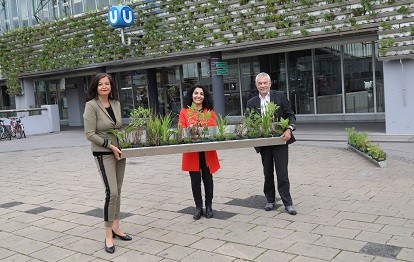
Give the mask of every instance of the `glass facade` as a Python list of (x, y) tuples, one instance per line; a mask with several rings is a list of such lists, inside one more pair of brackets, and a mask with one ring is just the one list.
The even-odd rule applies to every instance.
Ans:
[[(226, 116), (243, 116), (247, 100), (258, 94), (255, 85), (255, 77), (264, 67), (271, 77), (272, 85), (271, 89), (285, 91), (291, 103), (292, 108), (297, 115), (371, 113), (384, 112), (384, 85), (382, 67), (382, 63), (377, 61), (374, 50), (375, 44), (371, 42), (365, 42), (280, 53), (271, 54), (259, 57), (255, 56), (227, 59), (228, 74), (223, 76)], [(183, 104), (183, 98), (190, 86), (200, 84), (206, 86), (212, 91), (212, 83), (207, 60), (198, 62), (155, 68), (157, 96), (149, 96), (147, 69), (119, 72), (113, 74), (119, 91), (124, 118), (128, 118), (131, 111), (140, 106), (148, 108), (150, 104), (149, 97), (157, 98), (157, 105), (161, 114), (171, 114), (176, 119)], [(59, 104), (61, 119), (67, 118), (67, 106), (65, 88), (61, 89), (63, 79), (52, 81), (38, 81), (35, 85), (36, 105), (47, 104)]]
[(26, 26), (31, 26), (39, 24), (42, 21), (48, 21), (69, 16), (74, 16), (79, 15), (85, 12), (98, 10), (121, 3), (117, 0), (2, 0), (0, 3), (0, 34), (4, 33), (10, 30)]

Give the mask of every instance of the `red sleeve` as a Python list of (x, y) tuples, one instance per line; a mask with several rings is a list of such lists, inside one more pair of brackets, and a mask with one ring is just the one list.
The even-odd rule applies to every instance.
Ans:
[(217, 125), (216, 120), (216, 115), (214, 111), (212, 109), (210, 112), (210, 115), (211, 113), (210, 118), (208, 122), (208, 126), (215, 126)]
[(186, 108), (182, 108), (179, 115), (179, 124), (180, 124), (182, 128), (186, 128), (188, 127), (187, 110)]

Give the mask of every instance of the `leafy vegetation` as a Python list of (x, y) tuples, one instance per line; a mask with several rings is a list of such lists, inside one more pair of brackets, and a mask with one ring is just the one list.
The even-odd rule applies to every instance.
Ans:
[(368, 134), (365, 132), (357, 132), (354, 127), (350, 128), (346, 128), (346, 132), (348, 133), (348, 144), (362, 152), (368, 155), (377, 161), (382, 161), (386, 160), (386, 153), (377, 145), (376, 145), (368, 140)]

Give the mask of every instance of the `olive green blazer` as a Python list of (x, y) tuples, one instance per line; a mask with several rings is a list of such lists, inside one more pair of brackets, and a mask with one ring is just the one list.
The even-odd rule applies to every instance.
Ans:
[(116, 122), (114, 122), (100, 100), (98, 99), (94, 99), (87, 102), (85, 106), (85, 110), (83, 115), (84, 121), (84, 128), (86, 137), (91, 143), (91, 150), (94, 152), (112, 152), (109, 148), (111, 144), (119, 147), (118, 140), (116, 136), (109, 131), (113, 129), (118, 129), (122, 128), (122, 122), (121, 107), (119, 101), (115, 100), (109, 100), (110, 104), (116, 118)]

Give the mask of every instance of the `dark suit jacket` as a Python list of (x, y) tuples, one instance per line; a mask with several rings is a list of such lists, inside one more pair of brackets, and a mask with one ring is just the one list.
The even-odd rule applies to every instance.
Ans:
[[(296, 118), (289, 101), (288, 101), (286, 96), (284, 92), (280, 91), (270, 90), (270, 102), (276, 103), (279, 107), (277, 111), (275, 112), (277, 120), (278, 119), (282, 117), (283, 119), (289, 118), (289, 125), (295, 126)], [(260, 115), (261, 112), (261, 108), (260, 99), (258, 95), (247, 101), (247, 108), (255, 109)], [(296, 140), (292, 132), (292, 137), (286, 143), (286, 144), (290, 144), (296, 141)], [(261, 147), (257, 147), (259, 148), (255, 148), (257, 152), (260, 152)]]

